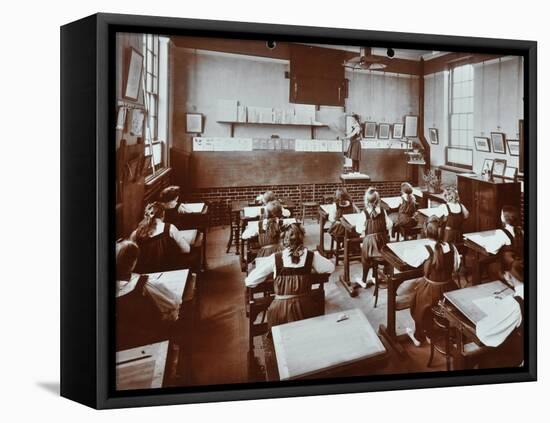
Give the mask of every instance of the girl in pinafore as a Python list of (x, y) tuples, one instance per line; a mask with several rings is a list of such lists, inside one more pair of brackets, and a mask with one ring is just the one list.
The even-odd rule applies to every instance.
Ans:
[(353, 119), (349, 134), (346, 134), (346, 136), (350, 141), (348, 148), (346, 152), (346, 157), (352, 160), (352, 172), (359, 172), (361, 156), (361, 139), (362, 139), (360, 119), (358, 115), (354, 114), (352, 115)]
[(396, 223), (397, 228), (401, 228), (408, 229), (415, 227), (418, 223), (415, 217), (417, 210), (417, 205), (416, 200), (413, 194), (413, 188), (411, 184), (405, 181), (401, 186), (401, 204), (399, 208)]
[(189, 267), (192, 261), (191, 253), (191, 246), (174, 225), (164, 222), (164, 208), (160, 202), (155, 202), (147, 205), (144, 212), (144, 217), (130, 237), (139, 247), (140, 253), (136, 269), (138, 273), (151, 273), (184, 268)]
[(264, 281), (272, 273), (274, 277), (274, 287), (275, 297), (267, 312), (267, 320), (269, 328), (282, 324), (312, 317), (320, 314), (314, 299), (311, 294), (312, 273), (332, 273), (335, 268), (332, 262), (318, 253), (307, 250), (304, 245), (304, 230), (297, 222), (289, 226), (284, 235), (284, 251), (270, 255), (268, 260), (262, 261), (249, 275), (245, 280), (246, 286), (253, 287)]
[(463, 243), (463, 223), (469, 216), (469, 212), (465, 206), (460, 203), (460, 199), (458, 191), (454, 186), (451, 186), (446, 188), (443, 195), (446, 203), (441, 205), (440, 209), (442, 213), (442, 222), (441, 224), (444, 229), (443, 232), (443, 241), (454, 243)]
[(365, 208), (356, 224), (356, 231), (360, 234), (365, 235), (362, 245), (362, 255), (361, 259), (363, 267), (363, 273), (362, 278), (357, 278), (356, 282), (365, 287), (374, 283), (371, 273), (372, 259), (381, 257), (381, 251), (388, 241), (388, 231), (391, 230), (393, 224), (381, 206), (379, 193), (372, 187), (366, 191), (364, 198)]
[(274, 200), (268, 203), (265, 210), (266, 218), (258, 223), (258, 233), (256, 245), (252, 246), (252, 250), (256, 250), (256, 257), (267, 257), (274, 253), (282, 250), (281, 239), (281, 233), (283, 226), (283, 209), (279, 201)]
[(336, 190), (334, 203), (331, 208), (329, 213), (328, 220), (332, 223), (328, 231), (330, 235), (336, 238), (344, 237), (345, 233), (345, 229), (341, 224), (340, 220), (344, 214), (353, 214), (359, 211), (352, 201), (351, 197), (345, 188), (339, 188)]
[(440, 220), (434, 216), (428, 220), (426, 227), (426, 234), (429, 239), (435, 242), (434, 246), (426, 245), (428, 256), (423, 266), (424, 272), (424, 277), (418, 280), (412, 287), (414, 294), (411, 303), (410, 311), (415, 323), (415, 330), (414, 335), (411, 328), (406, 329), (407, 333), (417, 347), (426, 339), (426, 332), (430, 326), (432, 318), (431, 309), (434, 306), (442, 299), (445, 292), (458, 288), (453, 280), (453, 273), (459, 270), (460, 264), (460, 256), (456, 248), (453, 244), (441, 241), (440, 230)]

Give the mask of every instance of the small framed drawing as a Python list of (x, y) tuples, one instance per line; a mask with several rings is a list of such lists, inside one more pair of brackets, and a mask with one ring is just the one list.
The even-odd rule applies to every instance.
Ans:
[(437, 128), (436, 128), (429, 128), (429, 137), (431, 144), (437, 145), (438, 143), (439, 145), (438, 130)]
[(506, 142), (508, 146), (508, 149), (510, 156), (519, 156), (520, 154), (520, 141), (518, 140), (507, 139)]
[(494, 153), (506, 154), (505, 135), (504, 133), (498, 132), (491, 132), (491, 140), (492, 148)]
[(203, 132), (203, 115), (200, 113), (187, 113), (186, 116), (186, 133), (199, 133), (199, 134)]
[(138, 100), (141, 83), (144, 56), (134, 48), (130, 48), (127, 54), (127, 67), (125, 84), (124, 95), (125, 98), (136, 101)]
[(396, 123), (394, 124), (393, 125), (392, 138), (395, 139), (401, 139), (403, 136), (403, 129), (404, 125), (401, 123)]
[(517, 175), (518, 169), (515, 167), (507, 166), (504, 173), (504, 177), (508, 179), (515, 179)]
[(474, 137), (474, 143), (477, 151), (486, 152), (491, 152), (490, 141), (489, 143), (489, 138), (485, 137)]
[(365, 138), (375, 138), (376, 134), (376, 128), (377, 124), (374, 122), (366, 122), (364, 128), (364, 134)]
[(410, 137), (415, 138), (418, 136), (417, 132), (418, 122), (418, 116), (416, 115), (409, 115), (405, 116), (405, 137)]
[(483, 165), (481, 172), (482, 175), (488, 172), (492, 172), (493, 168), (493, 159), (485, 159)]
[(389, 139), (390, 135), (390, 126), (389, 124), (381, 123), (378, 128), (378, 135), (379, 139)]
[(494, 159), (492, 171), (493, 176), (498, 176), (502, 177), (505, 175), (506, 167), (506, 160), (500, 159)]
[(141, 170), (141, 172), (143, 175), (147, 175), (149, 172), (150, 174), (149, 169), (151, 168), (152, 160), (152, 156), (150, 155), (144, 155), (143, 158)]

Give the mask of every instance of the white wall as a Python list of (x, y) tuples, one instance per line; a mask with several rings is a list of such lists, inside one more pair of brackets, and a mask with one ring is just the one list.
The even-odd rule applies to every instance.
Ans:
[[(507, 138), (519, 140), (518, 121), (523, 118), (523, 63), (521, 58), (509, 56), (501, 59), (500, 64), (498, 59), (474, 65), (474, 136), (490, 137), (490, 132), (504, 132)], [(425, 76), (425, 135), (428, 140), (428, 132), (430, 127), (436, 127), (439, 131), (440, 145), (431, 145), (431, 164), (435, 166), (445, 165), (445, 148), (448, 144), (449, 132), (448, 124), (449, 104), (449, 72), (444, 71), (434, 74)], [(518, 167), (518, 157), (513, 157), (508, 154), (489, 153), (477, 152), (473, 146), (474, 172), (479, 173), (485, 158), (504, 158), (509, 166)]]

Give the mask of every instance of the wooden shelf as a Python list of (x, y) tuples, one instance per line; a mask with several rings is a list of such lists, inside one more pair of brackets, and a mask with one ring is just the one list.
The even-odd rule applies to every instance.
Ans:
[(259, 126), (263, 125), (270, 126), (305, 127), (311, 127), (311, 139), (315, 139), (315, 128), (328, 127), (328, 124), (318, 123), (280, 123), (258, 122), (251, 122), (229, 121), (222, 121), (218, 120), (217, 122), (220, 123), (227, 124), (231, 125), (231, 132), (230, 136), (234, 138), (234, 125), (246, 125)]

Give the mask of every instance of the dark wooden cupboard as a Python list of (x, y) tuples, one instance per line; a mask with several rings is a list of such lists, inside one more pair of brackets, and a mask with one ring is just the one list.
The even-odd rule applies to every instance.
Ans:
[(345, 59), (345, 53), (339, 50), (297, 44), (292, 45), (290, 67), (289, 101), (293, 103), (323, 105), (344, 106), (347, 93), (347, 84), (343, 63)]
[(520, 183), (505, 179), (496, 177), (489, 181), (484, 179), (480, 176), (457, 175), (457, 186), (461, 201), (471, 214), (465, 222), (464, 227), (464, 232), (474, 232), (493, 229), (501, 226), (501, 210), (504, 205), (509, 205), (514, 206), (520, 209), (521, 201), (521, 190)]

